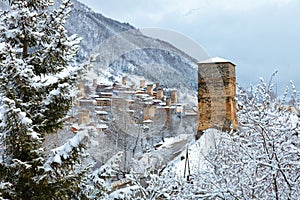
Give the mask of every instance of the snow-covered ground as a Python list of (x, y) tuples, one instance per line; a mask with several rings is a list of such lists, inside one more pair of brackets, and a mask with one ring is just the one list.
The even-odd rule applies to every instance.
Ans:
[[(158, 169), (162, 167), (167, 165), (166, 169), (171, 169), (171, 171), (175, 171), (177, 175), (184, 176), (185, 167), (187, 171), (189, 163), (190, 173), (192, 174), (196, 172), (204, 166), (205, 157), (210, 151), (216, 147), (216, 144), (220, 138), (222, 132), (218, 130), (214, 129), (207, 129), (199, 140), (194, 141), (194, 136), (191, 134), (182, 134), (175, 137), (165, 138), (165, 141), (160, 143), (158, 148), (154, 151), (144, 154), (137, 159), (135, 168), (135, 172), (142, 173), (146, 170), (151, 170)], [(188, 151), (188, 160), (186, 163), (186, 155)]]
[(192, 141), (194, 137), (193, 134), (182, 134), (175, 137), (169, 138), (165, 138), (165, 142), (162, 142), (157, 145), (161, 145), (155, 150), (151, 152), (143, 154), (136, 160), (135, 172), (139, 173), (143, 173), (146, 170), (152, 170), (159, 169), (164, 166), (168, 164), (171, 161), (184, 150), (185, 146)]
[[(208, 153), (213, 149), (215, 149), (217, 143), (222, 133), (221, 131), (214, 129), (209, 129), (204, 132), (204, 133), (200, 138), (199, 140), (192, 142), (188, 145), (187, 144), (184, 151), (183, 151), (170, 163), (168, 168), (171, 168), (172, 171), (176, 171), (177, 175), (184, 176), (185, 172), (185, 168), (186, 170), (186, 175), (188, 175), (188, 167), (189, 169), (191, 174), (195, 173), (197, 171), (201, 170), (201, 169), (204, 165), (205, 158)], [(164, 146), (168, 146), (170, 145), (168, 141), (167, 140), (167, 144), (162, 145)], [(175, 138), (174, 141), (176, 141)]]

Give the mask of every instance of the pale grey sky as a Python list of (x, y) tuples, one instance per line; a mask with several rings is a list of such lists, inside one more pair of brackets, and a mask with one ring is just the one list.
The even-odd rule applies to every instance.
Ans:
[(261, 76), (268, 80), (273, 71), (278, 68), (279, 72), (275, 80), (278, 82), (278, 88), (282, 88), (289, 84), (289, 80), (293, 80), (300, 91), (300, 64), (298, 60), (300, 56), (300, 0), (187, 0), (109, 0), (80, 0), (80, 1), (99, 13), (122, 22), (127, 22), (138, 28), (160, 28), (173, 30), (185, 35), (195, 41), (205, 49), (212, 58), (216, 56), (231, 60), (236, 64), (237, 76), (237, 80), (245, 86), (251, 83), (257, 82)]

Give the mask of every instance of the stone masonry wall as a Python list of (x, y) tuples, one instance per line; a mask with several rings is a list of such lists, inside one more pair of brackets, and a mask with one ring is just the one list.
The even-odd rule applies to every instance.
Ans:
[[(198, 63), (198, 119), (198, 138), (202, 131), (211, 128), (217, 128), (226, 131), (237, 128), (238, 122), (236, 112), (236, 104), (235, 100), (236, 94), (236, 86), (235, 65), (230, 62), (223, 62), (219, 63)], [(214, 73), (214, 76), (210, 76), (210, 75)]]

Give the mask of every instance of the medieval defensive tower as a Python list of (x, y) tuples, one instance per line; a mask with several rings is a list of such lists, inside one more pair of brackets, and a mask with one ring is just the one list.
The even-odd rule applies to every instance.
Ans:
[(235, 65), (230, 61), (220, 58), (216, 57), (208, 60), (202, 61), (198, 63), (198, 133), (196, 137), (198, 139), (201, 135), (203, 130), (210, 128), (217, 128), (226, 131), (233, 129), (235, 130), (238, 124), (236, 112), (236, 103), (235, 99), (236, 95), (236, 84)]

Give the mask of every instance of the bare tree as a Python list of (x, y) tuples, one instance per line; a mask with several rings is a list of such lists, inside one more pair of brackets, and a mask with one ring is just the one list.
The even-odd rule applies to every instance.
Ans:
[[(133, 176), (133, 181), (139, 188), (139, 192), (131, 194), (136, 198), (137, 195), (140, 199), (162, 198), (177, 199), (298, 199), (300, 195), (300, 156), (299, 152), (300, 146), (300, 138), (299, 134), (300, 128), (299, 118), (295, 112), (288, 107), (288, 89), (280, 99), (273, 99), (270, 94), (273, 88), (271, 84), (267, 85), (262, 79), (261, 84), (254, 88), (251, 92), (241, 91), (238, 98), (240, 111), (238, 113), (240, 125), (238, 131), (229, 133), (225, 132), (221, 134), (221, 138), (217, 141), (215, 149), (210, 151), (201, 162), (201, 168), (197, 168), (193, 169), (193, 173), (188, 182), (172, 171), (173, 167), (167, 167), (161, 175), (149, 175), (148, 185), (144, 186)], [(295, 97), (297, 93), (292, 85), (293, 90), (291, 94)], [(300, 105), (294, 105), (298, 110)]]
[(239, 99), (240, 110), (239, 115), (240, 127), (238, 132), (233, 135), (224, 132), (221, 140), (216, 149), (207, 159), (207, 170), (200, 170), (197, 176), (197, 184), (201, 188), (203, 198), (236, 199), (297, 199), (300, 194), (300, 156), (299, 151), (300, 145), (299, 130), (300, 132), (299, 119), (287, 106), (288, 89), (281, 99), (274, 100), (271, 95), (272, 86), (267, 86), (262, 79), (261, 84), (257, 86), (252, 94), (241, 92)]

